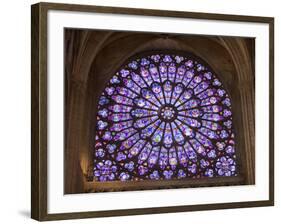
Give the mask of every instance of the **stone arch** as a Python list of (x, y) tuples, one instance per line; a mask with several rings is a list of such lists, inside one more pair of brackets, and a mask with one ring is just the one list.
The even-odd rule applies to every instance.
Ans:
[[(252, 88), (254, 85), (254, 75), (253, 61), (249, 60), (252, 50), (247, 41), (243, 38), (219, 37), (199, 36), (175, 34), (146, 33), (128, 32), (77, 30), (76, 31), (70, 30), (68, 35), (70, 44), (66, 46), (66, 51), (70, 51), (75, 52), (68, 57), (66, 55), (66, 61), (74, 67), (66, 66), (66, 97), (72, 100), (66, 102), (66, 111), (73, 111), (66, 114), (66, 141), (65, 146), (67, 150), (65, 154), (68, 178), (65, 178), (65, 192), (83, 192), (88, 191), (92, 187), (87, 180), (89, 168), (93, 165), (91, 161), (93, 154), (91, 147), (93, 141), (89, 136), (94, 133), (95, 123), (93, 116), (96, 112), (97, 99), (102, 90), (101, 86), (104, 86), (110, 75), (114, 73), (121, 64), (133, 55), (143, 51), (156, 50), (177, 50), (188, 51), (197, 55), (209, 64), (214, 70), (230, 94), (235, 108), (233, 119), (237, 126), (237, 133), (244, 129), (248, 130), (248, 136), (237, 134), (239, 152), (239, 156), (242, 158), (241, 162), (243, 177), (243, 183), (249, 184), (254, 182), (254, 155), (253, 151), (254, 137), (254, 130), (249, 130), (255, 118), (253, 113), (254, 98)], [(76, 115), (83, 114), (83, 118)], [(239, 67), (242, 62), (243, 68)], [(83, 33), (78, 35), (79, 31)], [(247, 84), (243, 84), (246, 80)], [(71, 129), (75, 131), (70, 132)]]

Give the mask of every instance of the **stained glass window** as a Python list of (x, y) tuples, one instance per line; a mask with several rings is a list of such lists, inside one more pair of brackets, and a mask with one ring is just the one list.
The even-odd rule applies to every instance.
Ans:
[(114, 76), (107, 83), (99, 99), (97, 113), (94, 150), (94, 162), (93, 175), (95, 181), (111, 181), (154, 180), (213, 177), (224, 176), (237, 176), (237, 170), (235, 150), (235, 139), (233, 127), (231, 101), (227, 92), (212, 70), (206, 63), (194, 56), (187, 54), (155, 54), (137, 56), (120, 68)]

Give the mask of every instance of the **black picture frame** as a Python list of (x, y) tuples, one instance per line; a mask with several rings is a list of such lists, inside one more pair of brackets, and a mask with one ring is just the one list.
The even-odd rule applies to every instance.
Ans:
[[(186, 12), (139, 9), (133, 8), (123, 8), (81, 5), (62, 4), (52, 3), (39, 3), (32, 6), (31, 23), (32, 32), (31, 35), (32, 39), (31, 54), (32, 63), (31, 65), (32, 89), (31, 93), (32, 103), (31, 107), (32, 113), (32, 131), (32, 140), (31, 153), (32, 157), (31, 170), (32, 170), (31, 177), (32, 194), (31, 201), (31, 218), (41, 221), (65, 219), (71, 219), (116, 216), (179, 212), (233, 208), (268, 206), (274, 206), (274, 18), (270, 17), (245, 16)], [(47, 170), (47, 156), (48, 152), (47, 141), (47, 125), (48, 127), (47, 110), (48, 106), (47, 99), (47, 44), (48, 40), (47, 31), (47, 14), (49, 10), (77, 11), (78, 12), (95, 12), (109, 14), (127, 14), (132, 15), (155, 16), (170, 18), (191, 18), (209, 20), (234, 21), (260, 23), (269, 24), (269, 72), (270, 76), (269, 79), (270, 103), (269, 112), (270, 116), (269, 125), (269, 151), (270, 149), (269, 162), (270, 166), (269, 171), (269, 200), (210, 204), (196, 205), (174, 206), (151, 208), (135, 208), (123, 210), (93, 211), (69, 213), (48, 214)]]

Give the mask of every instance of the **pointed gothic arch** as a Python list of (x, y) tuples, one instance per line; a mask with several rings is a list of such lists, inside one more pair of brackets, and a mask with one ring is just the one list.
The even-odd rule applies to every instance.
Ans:
[[(136, 187), (132, 182), (127, 181), (126, 186), (119, 182), (112, 184), (107, 181), (103, 182), (93, 181), (95, 153), (94, 149), (97, 120), (96, 119), (98, 101), (111, 76), (135, 56), (145, 56), (140, 52), (149, 52), (157, 50), (159, 52), (176, 52), (183, 51), (192, 56), (196, 55), (211, 68), (213, 68), (213, 72), (221, 83), (231, 99), (233, 124), (235, 129), (236, 167), (238, 171), (237, 176), (227, 177), (228, 181), (223, 177), (208, 178), (206, 182), (201, 179), (187, 181), (172, 179), (166, 181), (165, 187), (208, 186), (226, 184), (254, 184), (254, 142), (255, 138), (253, 126), (254, 118), (254, 97), (253, 93), (254, 87), (254, 42), (249, 38), (229, 37), (193, 36), (192, 35), (127, 32), (109, 31), (77, 30), (66, 29), (66, 43), (65, 50), (72, 53), (66, 55), (66, 71), (65, 131), (66, 138), (65, 145), (65, 193), (72, 193), (111, 190), (134, 189), (149, 189), (162, 187), (152, 182), (142, 181), (142, 187)], [(240, 65), (244, 65), (242, 71)]]

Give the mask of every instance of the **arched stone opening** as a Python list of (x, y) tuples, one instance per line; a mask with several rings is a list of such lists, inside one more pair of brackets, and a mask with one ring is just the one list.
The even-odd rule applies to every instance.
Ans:
[(80, 30), (69, 30), (65, 32), (69, 43), (65, 48), (67, 52), (75, 52), (64, 58), (72, 66), (66, 66), (66, 99), (66, 124), (66, 131), (65, 154), (66, 161), (65, 192), (70, 193), (92, 191), (93, 185), (91, 181), (86, 181), (93, 166), (93, 152), (92, 147), (94, 143), (93, 137), (95, 132), (98, 97), (109, 79), (127, 59), (136, 54), (153, 50), (164, 51), (184, 51), (197, 55), (209, 64), (213, 69), (229, 94), (233, 105), (233, 122), (236, 130), (238, 165), (241, 169), (241, 179), (236, 183), (241, 184), (254, 184), (254, 130), (252, 129), (254, 121), (254, 70), (252, 58), (253, 54), (253, 41), (245, 38), (215, 37), (150, 33), (121, 32)]

